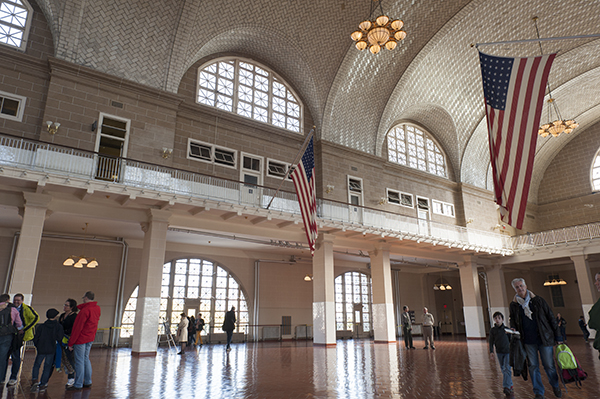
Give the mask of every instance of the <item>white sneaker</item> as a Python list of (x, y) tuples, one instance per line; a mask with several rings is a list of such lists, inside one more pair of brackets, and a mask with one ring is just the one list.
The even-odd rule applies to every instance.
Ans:
[(13, 386), (17, 384), (17, 380), (15, 379), (10, 379), (7, 384), (7, 386)]
[(67, 384), (66, 383), (67, 387), (70, 386), (74, 385), (75, 380), (73, 379), (75, 378), (69, 378)]

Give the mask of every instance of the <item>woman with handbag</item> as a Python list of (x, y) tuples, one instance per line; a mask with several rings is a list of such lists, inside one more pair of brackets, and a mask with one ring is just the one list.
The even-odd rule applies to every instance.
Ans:
[(57, 356), (58, 363), (55, 368), (60, 368), (61, 362), (64, 369), (68, 376), (66, 387), (73, 386), (75, 381), (74, 360), (74, 352), (67, 349), (67, 344), (69, 340), (78, 311), (76, 300), (70, 298), (65, 301), (63, 308), (64, 312), (61, 314), (58, 321), (63, 326), (64, 334), (61, 345), (62, 352), (61, 357)]

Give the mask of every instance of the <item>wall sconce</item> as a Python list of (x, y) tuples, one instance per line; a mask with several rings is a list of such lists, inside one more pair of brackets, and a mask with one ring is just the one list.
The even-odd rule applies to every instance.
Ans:
[(466, 224), (470, 224), (474, 222), (475, 221), (471, 218), (469, 218), (466, 222)]
[(332, 185), (327, 185), (325, 192), (328, 194), (332, 192), (334, 190), (334, 186)]
[(168, 159), (172, 154), (174, 149), (170, 148), (163, 147), (162, 150), (162, 156), (164, 159)]
[(379, 201), (379, 205), (383, 205), (387, 203), (387, 198), (385, 197), (381, 197)]
[(312, 275), (308, 274), (304, 277), (304, 281), (307, 282), (311, 282), (313, 279)]
[(58, 130), (61, 124), (57, 122), (48, 121), (46, 122), (47, 126), (47, 131), (52, 135), (54, 135)]

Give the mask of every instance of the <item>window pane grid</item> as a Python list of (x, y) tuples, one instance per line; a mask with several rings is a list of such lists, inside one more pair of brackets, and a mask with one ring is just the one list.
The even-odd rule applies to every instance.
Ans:
[[(361, 332), (371, 332), (371, 327), (370, 318), (372, 298), (370, 277), (362, 273), (356, 272), (348, 272), (343, 275), (338, 276), (335, 280), (336, 300), (336, 329), (354, 331), (356, 325), (362, 326)], [(355, 310), (355, 304), (360, 304), (360, 312)]]
[(198, 103), (214, 107), (262, 122), (267, 123), (295, 132), (300, 132), (302, 112), (301, 106), (291, 91), (283, 83), (279, 82), (271, 72), (245, 61), (237, 60), (218, 61), (205, 67), (199, 71), (197, 99)]
[(447, 177), (445, 162), (445, 158), (439, 147), (436, 144), (426, 133), (415, 127), (410, 125), (398, 125), (391, 129), (388, 135), (387, 143), (388, 153), (388, 161), (404, 165), (443, 177)]

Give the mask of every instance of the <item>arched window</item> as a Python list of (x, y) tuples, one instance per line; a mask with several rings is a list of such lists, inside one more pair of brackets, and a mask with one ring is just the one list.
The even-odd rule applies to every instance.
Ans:
[(345, 330), (354, 332), (357, 325), (359, 329), (359, 333), (370, 332), (372, 329), (371, 306), (372, 302), (371, 281), (371, 277), (363, 273), (357, 272), (347, 272), (335, 278), (336, 322), (336, 330), (341, 331)]
[(262, 122), (274, 125), (295, 132), (300, 132), (302, 128), (302, 107), (296, 96), (286, 84), (271, 71), (259, 65), (240, 59), (227, 58), (216, 61), (199, 68), (197, 102), (241, 115)]
[(388, 159), (389, 161), (434, 174), (443, 177), (447, 177), (445, 155), (437, 144), (430, 135), (414, 125), (405, 124), (401, 124), (392, 128), (387, 135), (388, 153)]
[(595, 193), (595, 191), (600, 191), (600, 150), (599, 150), (594, 158), (594, 161), (592, 165), (591, 172), (592, 189)]
[[(246, 333), (249, 322), (248, 308), (245, 296), (234, 276), (224, 269), (216, 264), (206, 260), (190, 258), (178, 260), (164, 264), (163, 267), (158, 334), (164, 334), (164, 326), (162, 322), (167, 320), (170, 324), (171, 332), (175, 334), (180, 318), (180, 314), (184, 312), (189, 315), (201, 314), (206, 324), (203, 334), (208, 334), (209, 324), (219, 332), (224, 319), (225, 312), (233, 306), (236, 307), (236, 332)], [(125, 307), (122, 319), (121, 337), (129, 337), (133, 334), (138, 292), (137, 286)]]
[(0, 44), (18, 48), (24, 51), (26, 44), (32, 17), (33, 11), (32, 7), (24, 0), (0, 0)]

